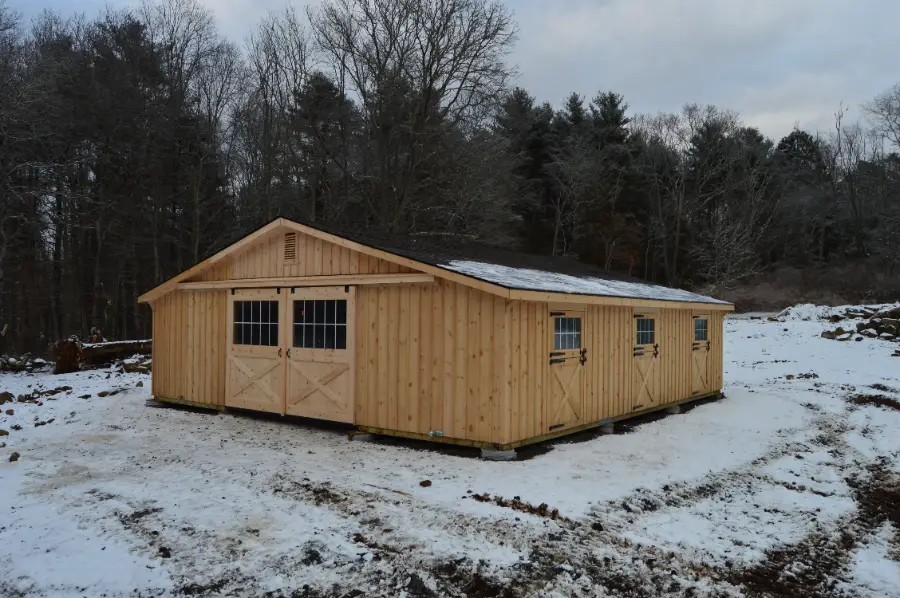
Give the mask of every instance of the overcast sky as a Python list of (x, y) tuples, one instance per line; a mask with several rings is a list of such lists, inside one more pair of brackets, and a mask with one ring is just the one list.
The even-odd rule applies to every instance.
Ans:
[[(859, 118), (859, 105), (900, 81), (897, 59), (900, 54), (900, 0), (504, 0), (514, 12), (519, 26), (519, 38), (510, 59), (519, 69), (518, 83), (541, 100), (558, 106), (572, 90), (590, 98), (599, 90), (612, 90), (624, 95), (634, 112), (675, 111), (688, 102), (709, 103), (738, 111), (746, 123), (777, 139), (798, 124), (805, 129), (832, 130), (834, 113), (841, 102), (850, 107), (850, 119)], [(286, 0), (199, 0), (214, 11), (222, 32), (236, 41), (243, 40), (260, 17), (287, 4)], [(46, 6), (68, 15), (77, 11), (94, 17), (105, 5), (115, 7), (135, 6), (132, 0), (6, 0), (11, 7), (30, 19)], [(301, 9), (305, 2), (294, 0), (293, 5)]]

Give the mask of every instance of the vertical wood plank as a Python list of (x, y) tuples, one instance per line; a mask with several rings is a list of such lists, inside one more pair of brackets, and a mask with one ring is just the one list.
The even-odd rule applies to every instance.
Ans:
[(500, 297), (488, 296), (493, 304), (493, 340), (488, 349), (492, 354), (490, 414), (490, 437), (492, 441), (504, 443), (509, 441), (509, 416), (510, 412), (508, 379), (509, 375), (508, 366), (509, 360), (508, 349), (510, 341), (506, 321), (506, 300)]
[(410, 429), (415, 432), (422, 433), (427, 433), (427, 423), (424, 427), (421, 418), (420, 371), (420, 365), (423, 361), (420, 336), (421, 328), (421, 292), (419, 286), (408, 286), (409, 305), (408, 326), (408, 379), (406, 392), (408, 396), (409, 413), (408, 413)]
[(399, 329), (400, 289), (393, 285), (387, 288), (388, 300), (388, 313), (389, 321), (387, 345), (388, 349), (387, 369), (385, 374), (388, 379), (387, 399), (387, 407), (388, 417), (387, 426), (391, 429), (398, 429), (398, 406), (400, 399), (398, 390), (399, 382)]
[(410, 320), (412, 316), (410, 309), (410, 288), (406, 284), (398, 288), (399, 301), (398, 324), (398, 349), (396, 402), (397, 406), (397, 421), (398, 429), (405, 431), (412, 431), (413, 416), (411, 407), (412, 399), (410, 395), (410, 355), (411, 351), (410, 340)]
[(467, 366), (469, 359), (467, 349), (468, 339), (468, 288), (457, 284), (456, 289), (455, 355), (454, 368), (455, 376), (453, 398), (453, 417), (452, 434), (458, 438), (466, 438), (467, 389)]

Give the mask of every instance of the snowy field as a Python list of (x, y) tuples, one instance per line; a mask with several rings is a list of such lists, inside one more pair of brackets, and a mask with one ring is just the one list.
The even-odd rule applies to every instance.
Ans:
[[(614, 436), (587, 434), (525, 453), (529, 459), (505, 463), (483, 462), (464, 450), (431, 450), (414, 442), (348, 441), (345, 431), (241, 414), (211, 414), (148, 406), (150, 376), (99, 370), (68, 375), (0, 374), (0, 390), (19, 395), (71, 386), (34, 403), (11, 402), (0, 407), (0, 447), (0, 513), (0, 596), (407, 596), (873, 596), (900, 596), (900, 402), (900, 358), (890, 356), (899, 345), (880, 340), (841, 342), (820, 338), (829, 310), (800, 307), (776, 321), (739, 316), (726, 319), (725, 399), (703, 403), (679, 415), (646, 417), (625, 426)], [(98, 391), (123, 391), (99, 398)]]

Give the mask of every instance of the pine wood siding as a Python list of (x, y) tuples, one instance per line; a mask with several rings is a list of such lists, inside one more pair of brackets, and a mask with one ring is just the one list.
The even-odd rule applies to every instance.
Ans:
[[(588, 351), (585, 365), (584, 426), (633, 414), (635, 405), (633, 348), (635, 343), (634, 314), (645, 310), (628, 307), (588, 305), (585, 312), (583, 345)], [(547, 303), (510, 301), (507, 316), (508, 349), (509, 419), (510, 433), (506, 442), (513, 443), (550, 433), (548, 422), (544, 420), (549, 377), (549, 351), (547, 341), (553, 335), (548, 323), (551, 306)], [(657, 365), (659, 378), (657, 407), (691, 399), (691, 349), (693, 338), (693, 310), (686, 308), (673, 308), (656, 311), (656, 342), (660, 345)], [(722, 386), (722, 312), (711, 312), (710, 317), (710, 374), (712, 391), (720, 390)]]
[[(712, 393), (722, 388), (723, 310), (698, 308), (697, 304), (605, 304), (600, 298), (556, 295), (536, 292), (527, 300), (505, 295), (491, 285), (421, 267), (403, 257), (394, 263), (385, 252), (369, 255), (332, 237), (326, 240), (298, 230), (274, 227), (240, 243), (239, 251), (221, 253), (204, 268), (191, 269), (182, 278), (165, 283), (150, 295), (153, 308), (153, 394), (163, 400), (225, 408), (231, 285), (250, 287), (249, 280), (289, 301), (277, 288), (293, 279), (298, 293), (307, 285), (326, 293), (324, 283), (336, 292), (355, 293), (347, 348), (352, 369), (350, 418), (356, 426), (380, 432), (466, 444), (515, 445), (643, 412), (635, 394), (635, 314), (651, 314), (655, 319), (654, 408), (696, 398), (692, 381), (693, 317), (700, 314), (709, 319), (708, 387)], [(587, 350), (583, 366), (580, 416), (576, 404), (562, 429), (550, 430), (554, 380), (549, 358), (553, 348), (553, 311), (582, 316), (582, 347)], [(293, 231), (296, 243), (285, 253), (284, 234)], [(292, 338), (285, 327), (281, 345), (290, 348)], [(286, 310), (281, 325), (290, 325)]]
[(413, 272), (410, 268), (358, 253), (350, 249), (296, 232), (295, 259), (286, 261), (284, 243), (285, 231), (275, 231), (226, 261), (189, 279), (194, 282), (241, 279), (361, 274), (406, 273)]
[(506, 300), (447, 281), (440, 281), (430, 285), (374, 286), (359, 287), (357, 291), (357, 346), (356, 423), (362, 426), (420, 435), (439, 433), (442, 438), (495, 443), (507, 442), (508, 424), (506, 337)]
[(153, 320), (153, 366), (152, 389), (155, 396), (189, 403), (220, 407), (224, 405), (226, 374), (225, 362), (226, 296), (225, 292), (200, 291), (170, 293), (154, 301)]

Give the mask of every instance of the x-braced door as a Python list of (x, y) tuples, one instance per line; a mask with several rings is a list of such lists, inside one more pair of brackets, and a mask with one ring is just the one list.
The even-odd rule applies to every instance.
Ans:
[(546, 416), (548, 431), (577, 426), (584, 423), (585, 364), (587, 360), (587, 349), (584, 345), (583, 332), (585, 311), (551, 311), (550, 315), (552, 326), (551, 350), (549, 354), (550, 372), (550, 390)]
[(225, 406), (284, 414), (284, 374), (283, 329), (282, 324), (284, 320), (282, 296), (276, 288), (255, 290), (235, 290), (229, 296), (228, 359), (228, 373)]
[(287, 414), (350, 423), (354, 421), (354, 311), (355, 288), (349, 287), (292, 288), (288, 297), (291, 330), (287, 354)]
[(659, 404), (659, 345), (657, 341), (657, 314), (650, 312), (642, 313), (634, 312), (634, 326), (635, 342), (633, 350), (634, 365), (633, 370), (633, 396), (632, 411), (647, 409)]
[(693, 319), (694, 327), (694, 337), (692, 345), (692, 395), (699, 395), (710, 392), (709, 359), (711, 344), (709, 336), (709, 315), (695, 315)]

